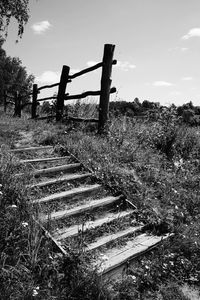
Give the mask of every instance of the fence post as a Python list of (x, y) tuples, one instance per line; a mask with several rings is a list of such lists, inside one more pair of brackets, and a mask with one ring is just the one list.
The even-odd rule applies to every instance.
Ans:
[(58, 91), (56, 106), (56, 121), (61, 121), (63, 116), (64, 104), (64, 99), (67, 85), (70, 69), (70, 67), (65, 65), (64, 65), (62, 69), (62, 72), (60, 77), (60, 81)]
[(15, 92), (14, 96), (15, 98), (14, 97), (15, 105), (14, 112), (14, 116), (21, 117), (21, 101), (22, 99), (20, 94), (18, 93), (20, 92)]
[(37, 100), (38, 90), (38, 86), (37, 84), (33, 84), (33, 90), (32, 99), (31, 114), (31, 118), (34, 119), (37, 117)]
[(99, 116), (98, 133), (104, 133), (106, 130), (106, 125), (109, 118), (109, 106), (110, 88), (112, 80), (111, 81), (112, 65), (115, 46), (115, 45), (110, 44), (106, 44), (104, 45), (103, 64), (102, 70), (101, 85), (101, 90), (99, 108)]

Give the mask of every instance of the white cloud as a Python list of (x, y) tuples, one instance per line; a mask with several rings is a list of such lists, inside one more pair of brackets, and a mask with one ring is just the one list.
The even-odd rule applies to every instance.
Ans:
[(181, 95), (181, 92), (179, 91), (172, 91), (171, 93), (170, 91), (170, 96), (177, 96)]
[(49, 83), (50, 84), (56, 83), (60, 81), (60, 74), (58, 72), (50, 71), (47, 71), (43, 72), (40, 76), (36, 77), (36, 80), (41, 83), (45, 84)]
[(160, 87), (164, 87), (173, 86), (173, 84), (169, 82), (163, 81), (155, 81), (153, 84), (153, 86)]
[(171, 52), (177, 51), (180, 52), (180, 51), (184, 53), (185, 52), (189, 50), (189, 48), (187, 47), (174, 47), (167, 49)]
[(135, 69), (136, 67), (135, 65), (130, 63), (131, 62), (125, 61), (117, 61), (117, 63), (116, 67), (120, 68), (122, 71), (127, 71), (131, 69)]
[(38, 22), (34, 24), (33, 24), (31, 28), (33, 29), (34, 33), (38, 34), (42, 34), (43, 33), (47, 30), (52, 26), (49, 22), (48, 20), (44, 21)]
[(182, 37), (183, 40), (187, 40), (193, 37), (200, 37), (200, 28), (192, 28), (187, 34)]
[(78, 69), (70, 69), (70, 75), (72, 75), (79, 72), (81, 71)]
[[(137, 68), (136, 67), (135, 65), (130, 63), (131, 62), (125, 61), (117, 61), (117, 65), (114, 67), (117, 67), (123, 71), (127, 71), (133, 69)], [(91, 67), (97, 64), (99, 62), (93, 61), (89, 61), (86, 63), (88, 67)]]
[(91, 67), (97, 64), (99, 62), (93, 61), (89, 61), (85, 64), (89, 67)]
[(181, 80), (185, 81), (189, 81), (193, 80), (193, 78), (189, 76), (185, 77), (182, 77)]
[(179, 49), (183, 52), (189, 51), (188, 50), (190, 49), (186, 47), (183, 47)]

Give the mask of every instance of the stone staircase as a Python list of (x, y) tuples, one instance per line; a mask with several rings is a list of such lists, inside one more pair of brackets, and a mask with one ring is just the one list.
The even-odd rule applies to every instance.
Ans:
[(99, 182), (95, 177), (93, 173), (89, 171), (71, 155), (62, 156), (57, 153), (54, 148), (50, 146), (43, 147), (18, 148), (10, 151), (19, 159), (22, 164), (29, 165), (32, 170), (33, 180), (28, 186), (31, 192), (32, 203), (40, 208), (39, 221), (42, 227), (48, 231), (49, 235), (65, 256), (69, 249), (76, 250), (81, 248), (84, 253), (88, 262), (94, 266), (102, 276), (115, 277), (124, 272), (133, 259), (152, 249), (170, 235), (156, 236), (144, 231), (145, 227), (137, 222), (135, 216), (135, 207), (121, 194), (114, 195)]

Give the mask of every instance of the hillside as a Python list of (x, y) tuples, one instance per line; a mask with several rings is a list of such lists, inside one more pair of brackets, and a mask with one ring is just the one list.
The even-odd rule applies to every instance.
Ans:
[[(160, 111), (155, 119), (145, 118), (141, 119), (119, 113), (111, 118), (108, 136), (97, 136), (94, 128), (88, 125), (64, 124), (47, 123), (40, 121), (27, 120), (25, 116), (21, 119), (9, 117), (1, 111), (0, 120), (1, 167), (0, 174), (2, 215), (1, 220), (1, 271), (0, 276), (2, 284), (1, 290), (2, 298), (22, 299), (134, 299), (192, 299), (191, 296), (198, 293), (200, 273), (199, 213), (200, 215), (199, 194), (200, 183), (199, 178), (200, 166), (199, 162), (200, 152), (200, 128), (181, 121), (179, 112), (172, 106)], [(111, 288), (104, 285), (93, 272), (87, 270), (82, 252), (72, 253), (66, 261), (54, 254), (51, 243), (43, 239), (39, 229), (31, 220), (31, 214), (38, 214), (26, 200), (30, 198), (30, 191), (26, 188), (30, 175), (30, 169), (25, 169), (27, 176), (21, 180), (13, 176), (20, 171), (19, 161), (14, 160), (9, 152), (9, 148), (15, 148), (17, 143), (21, 146), (56, 145), (62, 153), (70, 152), (74, 155), (87, 167), (92, 170), (100, 181), (111, 188), (115, 193), (122, 192), (132, 204), (137, 207), (137, 221), (147, 226), (149, 230), (159, 235), (165, 232), (173, 233), (173, 237), (158, 248), (137, 259), (127, 275), (123, 280), (116, 282)], [(21, 207), (20, 215), (13, 211), (13, 205)], [(31, 224), (33, 230), (29, 231), (25, 223)], [(76, 293), (77, 281), (79, 282), (78, 294)], [(65, 288), (67, 281), (71, 289)], [(190, 290), (195, 286), (196, 291)]]

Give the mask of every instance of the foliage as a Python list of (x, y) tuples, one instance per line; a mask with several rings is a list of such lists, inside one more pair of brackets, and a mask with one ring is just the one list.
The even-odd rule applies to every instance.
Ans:
[(26, 69), (22, 64), (21, 60), (19, 58), (15, 57), (13, 58), (9, 56), (7, 56), (5, 50), (4, 51), (2, 47), (3, 43), (2, 41), (0, 44), (0, 100), (1, 104), (3, 101), (4, 91), (5, 91), (9, 94), (13, 95), (16, 92), (18, 92), (23, 96), (22, 103), (26, 103), (29, 99), (30, 98), (25, 95), (31, 92), (32, 84), (34, 79), (34, 75), (28, 75)]
[(29, 0), (0, 0), (0, 28), (1, 36), (6, 37), (9, 24), (12, 17), (15, 18), (18, 24), (18, 36), (21, 37), (24, 31), (24, 27), (27, 22), (28, 22), (29, 16), (29, 10), (28, 8)]
[[(74, 127), (62, 124), (57, 125), (49, 123), (26, 121), (22, 127), (23, 120), (17, 120), (9, 130), (15, 126), (15, 132), (22, 128), (32, 130), (34, 134), (34, 142), (44, 144), (48, 143), (58, 145), (65, 153), (69, 151), (76, 155), (85, 165), (93, 170), (101, 182), (111, 186), (114, 193), (123, 192), (132, 203), (137, 206), (136, 221), (148, 225), (145, 229), (161, 234), (169, 231), (174, 233), (170, 240), (158, 248), (138, 259), (130, 269), (127, 278), (117, 283), (111, 293), (116, 300), (125, 299), (159, 300), (174, 299), (186, 300), (181, 288), (182, 284), (194, 285), (199, 289), (200, 259), (200, 252), (199, 235), (200, 229), (199, 218), (200, 214), (199, 191), (199, 170), (200, 142), (199, 127), (190, 127), (182, 123), (175, 108), (171, 107), (160, 115), (155, 121), (138, 120), (124, 116), (111, 119), (108, 136), (98, 136), (93, 132), (86, 131), (84, 126)], [(29, 235), (23, 236), (17, 228), (10, 228), (14, 233), (12, 242), (17, 249), (16, 254), (22, 253), (22, 257), (27, 259), (21, 260), (15, 269), (15, 257), (12, 252), (6, 252), (7, 256), (11, 253), (9, 259), (14, 256), (13, 263), (7, 269), (3, 268), (2, 286), (12, 290), (12, 295), (16, 294), (16, 299), (26, 298), (30, 300), (34, 292), (38, 294), (33, 299), (99, 299), (109, 299), (106, 288), (97, 277), (95, 272), (88, 269), (81, 252), (77, 253), (71, 253), (63, 260), (59, 254), (52, 254), (50, 244), (44, 245), (40, 235), (32, 229), (33, 235), (38, 236), (34, 250), (40, 244), (37, 258), (32, 269), (33, 255), (27, 255), (26, 247)], [(23, 202), (20, 189), (17, 189), (14, 180), (14, 188), (7, 187), (3, 202), (6, 206), (7, 201), (14, 201), (18, 199), (16, 203)], [(166, 149), (171, 134), (173, 139), (169, 156)], [(9, 167), (3, 174), (14, 173), (13, 169)], [(9, 231), (9, 224), (15, 224), (7, 221), (6, 225)], [(4, 182), (12, 182), (9, 176)], [(81, 114), (81, 106), (78, 106), (79, 111)], [(16, 268), (21, 271), (16, 273)], [(16, 226), (20, 226), (17, 221)]]
[[(0, 153), (0, 208), (1, 212), (0, 219), (0, 295), (1, 300), (8, 299), (43, 299), (74, 299), (108, 299), (107, 292), (102, 283), (95, 270), (90, 270), (81, 256), (81, 252), (75, 253), (69, 253), (65, 258), (55, 250), (51, 241), (45, 238), (38, 224), (33, 220), (33, 216), (37, 219), (37, 208), (32, 207), (28, 192), (25, 187), (28, 183), (29, 175), (28, 170), (22, 169), (16, 159), (8, 151), (5, 147), (2, 147)], [(19, 179), (15, 174), (22, 171), (25, 172), (25, 177)]]

